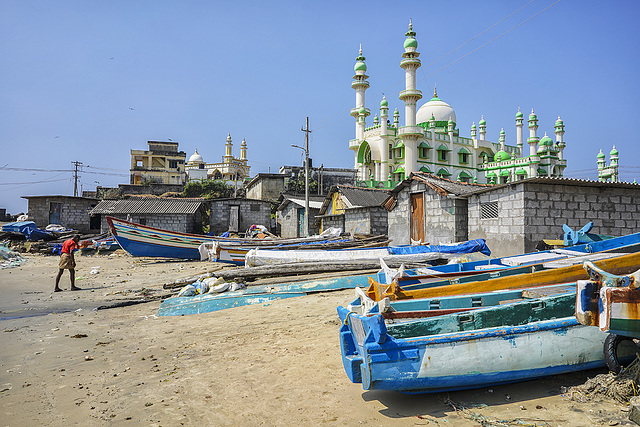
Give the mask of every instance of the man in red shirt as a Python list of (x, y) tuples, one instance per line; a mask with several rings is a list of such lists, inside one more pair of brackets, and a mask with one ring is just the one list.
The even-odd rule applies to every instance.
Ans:
[(78, 244), (80, 239), (80, 235), (74, 235), (72, 238), (65, 241), (62, 246), (59, 264), (59, 271), (55, 280), (55, 285), (54, 292), (58, 292), (63, 290), (59, 286), (60, 279), (65, 269), (70, 270), (71, 291), (79, 290), (81, 289), (75, 286), (75, 266), (74, 251), (79, 248)]

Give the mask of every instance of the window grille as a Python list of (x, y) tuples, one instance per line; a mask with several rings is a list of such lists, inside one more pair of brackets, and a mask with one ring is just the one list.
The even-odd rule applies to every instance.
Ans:
[(481, 219), (499, 218), (498, 217), (498, 202), (490, 202), (486, 203), (482, 203), (480, 206), (481, 210)]

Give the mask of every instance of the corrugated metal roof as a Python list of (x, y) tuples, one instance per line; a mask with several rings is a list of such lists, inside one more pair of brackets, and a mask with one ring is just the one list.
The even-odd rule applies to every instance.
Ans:
[(438, 193), (443, 196), (449, 195), (464, 196), (482, 191), (488, 188), (495, 188), (496, 186), (484, 184), (477, 184), (460, 182), (454, 181), (431, 174), (422, 172), (417, 172), (415, 173), (411, 173), (410, 177), (406, 179), (395, 187), (395, 188), (390, 192), (395, 195), (404, 188), (410, 185), (411, 181), (415, 180), (423, 183)]
[(193, 214), (204, 205), (204, 200), (182, 199), (152, 198), (131, 198), (119, 200), (101, 200), (96, 207), (91, 210), (90, 214), (186, 214)]
[(362, 207), (381, 206), (386, 201), (389, 196), (388, 190), (375, 189), (349, 186), (339, 185), (338, 190), (342, 196), (342, 200), (346, 202), (347, 206), (350, 208)]

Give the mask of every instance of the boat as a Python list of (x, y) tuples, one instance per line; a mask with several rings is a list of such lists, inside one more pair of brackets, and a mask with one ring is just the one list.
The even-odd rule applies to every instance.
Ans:
[(387, 268), (383, 265), (377, 277), (379, 283), (391, 284), (392, 279), (397, 279), (400, 284), (426, 283), (447, 278), (452, 278), (511, 268), (518, 266), (529, 265), (580, 256), (586, 254), (614, 251), (624, 253), (638, 251), (640, 247), (640, 233), (635, 233), (630, 235), (580, 244), (561, 249), (554, 249), (507, 257), (482, 259), (484, 260), (448, 264), (414, 269), (406, 269), (402, 271)]
[(510, 289), (479, 293), (418, 299), (397, 300), (392, 301), (388, 298), (378, 301), (371, 300), (364, 292), (362, 288), (355, 288), (356, 299), (346, 307), (351, 312), (368, 316), (380, 314), (388, 322), (404, 321), (410, 319), (439, 316), (441, 315), (473, 310), (560, 293), (576, 292), (576, 283), (568, 283), (566, 284), (557, 284), (516, 290)]
[(449, 314), (408, 322), (387, 325), (381, 315), (367, 316), (360, 315), (338, 306), (338, 314), (342, 324), (339, 332), (343, 366), (350, 380), (355, 383), (362, 383), (363, 390), (392, 390), (410, 393), (441, 392), (477, 388), (538, 378), (545, 376), (605, 366), (602, 349), (606, 334), (598, 329), (579, 324), (574, 315), (575, 292), (561, 294), (466, 312)]
[[(283, 243), (275, 242), (271, 248), (281, 250), (308, 250), (315, 249), (319, 250), (340, 249), (358, 247), (376, 247), (385, 246), (390, 242), (385, 235), (360, 238), (334, 239), (329, 239), (307, 242)], [(225, 262), (240, 265), (245, 265), (245, 259), (248, 252), (257, 246), (251, 244), (251, 242), (245, 243), (241, 243), (220, 241), (204, 242), (200, 247), (200, 252), (206, 251), (209, 261), (216, 262)], [(268, 248), (263, 245), (262, 248)]]
[[(388, 285), (377, 283), (374, 279), (370, 279), (370, 285), (366, 293), (368, 297), (377, 301), (389, 296), (390, 300), (427, 298), (439, 296), (486, 292), (504, 289), (519, 289), (553, 284), (574, 282), (587, 279), (589, 276), (582, 266), (582, 260), (567, 259), (552, 262), (556, 268), (551, 268), (529, 273), (486, 280), (427, 287), (416, 285), (411, 289), (404, 289), (395, 281)], [(588, 255), (591, 257), (604, 258), (594, 262), (598, 267), (616, 274), (627, 274), (636, 270), (640, 264), (640, 252), (635, 252), (628, 254), (599, 253)], [(570, 265), (579, 261), (579, 265)]]
[(234, 307), (268, 302), (280, 299), (304, 296), (310, 293), (347, 289), (365, 286), (371, 276), (366, 274), (345, 276), (341, 274), (336, 277), (328, 277), (299, 281), (290, 281), (278, 284), (260, 285), (251, 285), (242, 289), (228, 292), (199, 295), (187, 297), (172, 297), (163, 301), (157, 313), (161, 316), (172, 316), (197, 314), (216, 311)]
[(385, 261), (408, 262), (413, 262), (417, 263), (431, 260), (451, 258), (464, 253), (480, 252), (488, 256), (491, 253), (484, 239), (475, 239), (470, 241), (447, 245), (390, 246), (378, 248), (361, 248), (326, 250), (292, 250), (264, 249), (256, 248), (249, 251), (245, 258), (245, 266), (251, 266), (272, 265), (299, 262), (361, 261), (373, 261), (377, 262), (381, 259)]
[(201, 253), (199, 248), (203, 243), (216, 241), (234, 243), (242, 243), (255, 247), (263, 245), (272, 247), (279, 244), (288, 244), (292, 243), (325, 241), (329, 238), (335, 238), (339, 236), (329, 235), (312, 236), (304, 238), (286, 239), (254, 239), (212, 236), (184, 233), (161, 229), (107, 216), (106, 219), (113, 236), (121, 247), (123, 249), (133, 256), (156, 257), (203, 260), (208, 256), (206, 252)]

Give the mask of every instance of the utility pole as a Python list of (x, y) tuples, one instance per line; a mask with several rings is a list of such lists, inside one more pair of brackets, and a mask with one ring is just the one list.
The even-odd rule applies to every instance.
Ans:
[(310, 236), (309, 235), (309, 184), (309, 133), (312, 133), (309, 129), (309, 117), (306, 117), (306, 128), (301, 129), (305, 134), (305, 227), (306, 237)]
[(293, 144), (291, 144), (292, 147), (299, 148), (305, 152), (305, 214), (304, 219), (305, 225), (304, 229), (305, 233), (305, 237), (309, 237), (309, 134), (311, 131), (309, 128), (309, 119), (307, 116), (306, 121), (306, 128), (301, 129), (305, 134), (305, 147), (301, 147)]
[(82, 165), (84, 163), (77, 161), (71, 163), (75, 165), (74, 176), (74, 197), (77, 197), (78, 195), (77, 187), (78, 181), (78, 167)]

